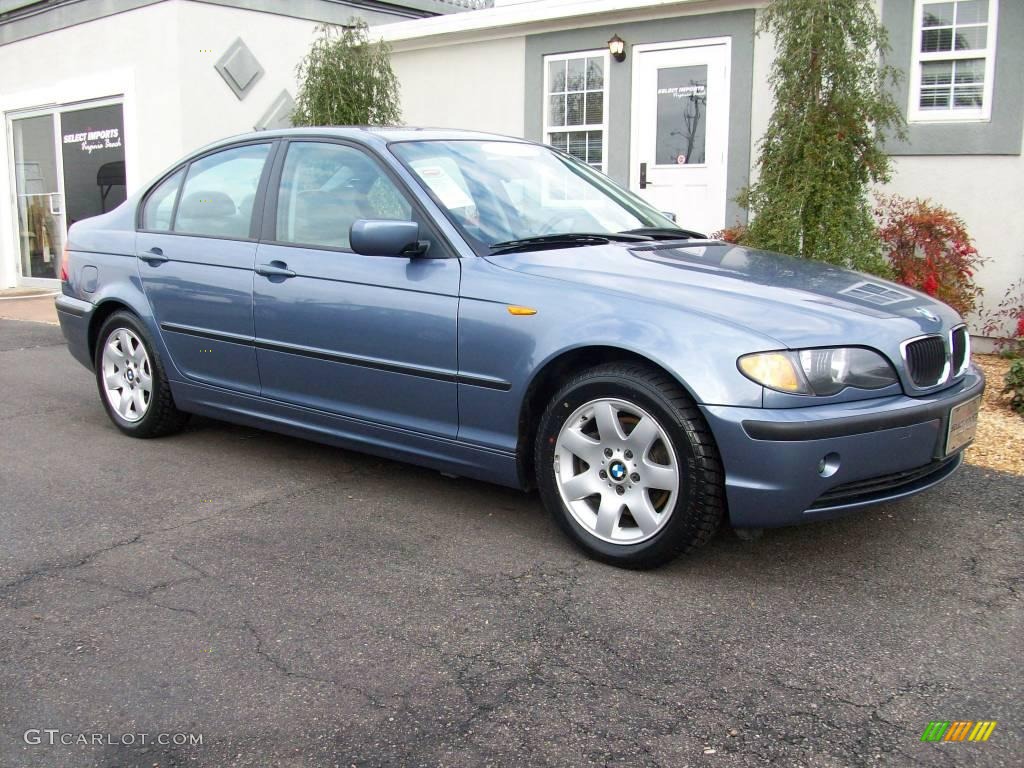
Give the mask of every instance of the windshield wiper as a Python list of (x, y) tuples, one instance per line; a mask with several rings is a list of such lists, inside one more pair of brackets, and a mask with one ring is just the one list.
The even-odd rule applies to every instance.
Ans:
[(646, 227), (633, 229), (623, 231), (617, 234), (634, 235), (641, 235), (658, 240), (685, 239), (708, 239), (707, 235), (693, 231), (679, 228), (655, 227)]
[(648, 241), (649, 237), (636, 233), (565, 233), (542, 235), (493, 243), (489, 247), (493, 253), (497, 253), (536, 246), (578, 246), (607, 244), (612, 241)]

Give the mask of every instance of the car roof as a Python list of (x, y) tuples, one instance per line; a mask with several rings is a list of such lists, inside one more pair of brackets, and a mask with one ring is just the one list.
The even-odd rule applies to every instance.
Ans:
[(211, 143), (201, 150), (205, 151), (219, 146), (257, 139), (314, 137), (335, 138), (343, 138), (369, 145), (383, 145), (394, 142), (421, 140), (492, 140), (528, 143), (519, 138), (484, 132), (458, 129), (405, 126), (324, 126), (294, 128), (259, 131), (236, 135)]

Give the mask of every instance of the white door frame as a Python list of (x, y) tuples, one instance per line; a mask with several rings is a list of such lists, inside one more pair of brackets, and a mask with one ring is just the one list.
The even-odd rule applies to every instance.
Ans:
[[(642, 119), (638, 112), (638, 101), (640, 94), (640, 80), (641, 74), (639, 64), (640, 57), (643, 53), (655, 51), (725, 46), (725, 88), (717, 103), (724, 112), (724, 123), (728, 127), (730, 116), (731, 67), (731, 37), (711, 37), (655, 43), (632, 45), (631, 62), (630, 124), (629, 179), (629, 189), (635, 193), (639, 193), (640, 137)], [(726, 191), (728, 182), (728, 163), (729, 141), (726, 135), (723, 145), (722, 167), (726, 177)]]

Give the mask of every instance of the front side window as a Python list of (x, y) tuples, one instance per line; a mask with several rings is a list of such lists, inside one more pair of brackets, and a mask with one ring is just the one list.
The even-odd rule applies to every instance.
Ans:
[(196, 160), (189, 167), (173, 224), (174, 233), (239, 239), (249, 239), (254, 204), (261, 175), (270, 147), (269, 143), (231, 148)]
[(310, 142), (295, 142), (289, 146), (282, 173), (277, 206), (276, 241), (295, 244), (350, 249), (349, 234), (352, 223), (361, 219), (413, 220), (412, 211), (408, 202), (377, 162), (360, 150), (346, 145)]
[(544, 134), (546, 143), (570, 154), (598, 170), (605, 171), (605, 141), (607, 134), (607, 100), (606, 77), (608, 56), (607, 51), (588, 52), (544, 57), (545, 77)]
[(447, 212), (450, 218), (480, 253), (488, 253), (494, 246), (510, 241), (543, 236), (579, 233), (612, 235), (650, 227), (675, 229), (675, 225), (633, 194), (622, 189), (588, 165), (542, 146), (523, 143), (495, 141), (456, 140), (452, 141), (414, 141), (391, 144), (391, 149), (415, 175), (423, 186)]
[(988, 120), (991, 113), (998, 0), (917, 0), (915, 7), (914, 46), (913, 50), (909, 113), (909, 121)]
[(164, 181), (150, 193), (146, 201), (143, 213), (142, 224), (143, 229), (154, 231), (169, 231), (171, 227), (173, 208), (182, 179), (184, 175), (184, 170), (179, 170)]

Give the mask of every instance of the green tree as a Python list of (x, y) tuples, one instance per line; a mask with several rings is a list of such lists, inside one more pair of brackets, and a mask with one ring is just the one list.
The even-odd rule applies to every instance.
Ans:
[(740, 195), (739, 201), (754, 215), (744, 243), (880, 274), (889, 273), (875, 230), (869, 194), (870, 184), (889, 180), (890, 163), (881, 146), (888, 134), (904, 137), (904, 118), (888, 90), (900, 77), (899, 71), (883, 62), (889, 48), (886, 30), (879, 24), (871, 0), (772, 0), (763, 13), (758, 32), (774, 34), (777, 52), (769, 79), (776, 105), (758, 151), (759, 180)]
[(347, 26), (321, 25), (317, 27), (318, 36), (309, 52), (297, 66), (298, 94), (292, 120), (294, 126), (358, 125), (394, 125), (400, 123), (401, 115), (398, 82), (390, 64), (390, 47), (382, 41), (372, 43), (368, 38), (368, 29), (365, 21), (352, 19)]

